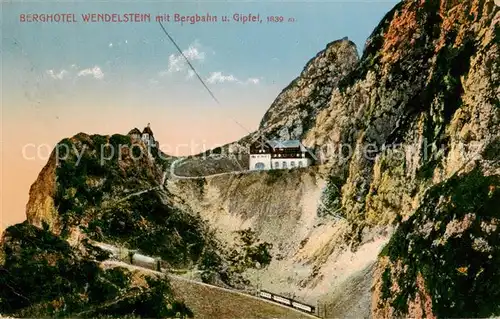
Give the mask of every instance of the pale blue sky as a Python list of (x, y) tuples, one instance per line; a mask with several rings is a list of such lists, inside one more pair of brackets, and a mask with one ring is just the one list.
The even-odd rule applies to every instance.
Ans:
[[(55, 119), (69, 121), (78, 120), (80, 113), (94, 111), (110, 113), (160, 125), (168, 125), (176, 136), (193, 134), (190, 123), (201, 123), (206, 119), (236, 119), (246, 126), (246, 132), (234, 124), (217, 126), (226, 141), (240, 137), (255, 129), (264, 113), (281, 90), (300, 73), (306, 63), (328, 43), (346, 36), (357, 44), (360, 55), (367, 38), (385, 14), (395, 5), (396, 1), (264, 2), (192, 2), (112, 1), (90, 2), (17, 2), (2, 2), (2, 81), (4, 118), (14, 115), (21, 119), (26, 113), (35, 114), (43, 127), (53, 128)], [(222, 108), (214, 110), (214, 102), (190, 71), (185, 62), (165, 35), (154, 17), (163, 13), (189, 15), (209, 13), (220, 18), (217, 23), (163, 23), (221, 102)], [(83, 23), (81, 13), (149, 13), (152, 17), (151, 23)], [(74, 13), (78, 23), (20, 23), (20, 14), (52, 14), (57, 13)], [(236, 13), (260, 15), (264, 23), (224, 23), (220, 21), (222, 15), (232, 16)], [(110, 133), (117, 127), (108, 125), (109, 119), (100, 119), (99, 133)], [(284, 23), (266, 23), (266, 16), (284, 16)], [(130, 125), (130, 121), (121, 120), (122, 126)], [(207, 133), (200, 129), (197, 139)], [(65, 131), (60, 134), (72, 134)], [(168, 118), (163, 117), (166, 111)]]
[(224, 76), (232, 76), (239, 80), (258, 79), (260, 85), (275, 85), (275, 93), (299, 74), (306, 62), (329, 42), (347, 36), (362, 50), (365, 40), (386, 12), (392, 8), (397, 1), (336, 2), (260, 2), (230, 3), (212, 2), (162, 3), (156, 2), (42, 3), (32, 2), (3, 4), (3, 43), (4, 73), (20, 77), (22, 82), (51, 70), (56, 77), (66, 70), (68, 78), (73, 64), (75, 72), (98, 66), (103, 75), (102, 80), (113, 87), (117, 85), (142, 90), (167, 83), (177, 89), (179, 85), (183, 88), (200, 85), (194, 81), (185, 81), (183, 72), (175, 72), (175, 76), (159, 76), (159, 72), (169, 69), (169, 56), (177, 53), (156, 22), (146, 23), (97, 23), (93, 24), (19, 23), (19, 13), (45, 13), (68, 12), (79, 14), (89, 12), (98, 13), (102, 12), (115, 13), (142, 12), (151, 14), (168, 13), (195, 14), (207, 12), (217, 16), (238, 13), (254, 13), (262, 16), (275, 15), (295, 18), (295, 23), (263, 24), (191, 24), (164, 23), (166, 27), (182, 49), (188, 49), (192, 44), (203, 57), (193, 62), (205, 79), (215, 72), (220, 72)]

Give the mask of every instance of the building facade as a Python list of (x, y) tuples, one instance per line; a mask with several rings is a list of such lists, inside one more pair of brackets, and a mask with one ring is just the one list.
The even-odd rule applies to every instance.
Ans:
[(288, 169), (307, 167), (313, 164), (316, 160), (315, 155), (298, 140), (278, 141), (272, 140), (270, 141), (260, 141), (251, 145), (250, 152), (249, 169), (252, 170)]
[(156, 147), (156, 142), (154, 138), (153, 133), (150, 127), (150, 124), (148, 123), (147, 127), (144, 128), (141, 138), (144, 143), (148, 146), (152, 147)]

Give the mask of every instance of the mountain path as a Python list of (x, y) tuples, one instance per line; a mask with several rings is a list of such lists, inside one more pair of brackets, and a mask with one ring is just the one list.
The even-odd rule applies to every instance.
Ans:
[(243, 174), (247, 174), (253, 172), (255, 172), (255, 170), (244, 170), (228, 172), (199, 176), (180, 176), (175, 174), (175, 165), (185, 159), (186, 158), (179, 158), (172, 162), (170, 166), (170, 176), (173, 180), (174, 179), (180, 180), (178, 179), (191, 180), (202, 179), (220, 176), (231, 175)]

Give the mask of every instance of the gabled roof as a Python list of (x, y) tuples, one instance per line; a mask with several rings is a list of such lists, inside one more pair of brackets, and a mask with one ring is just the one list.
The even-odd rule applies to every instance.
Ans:
[(140, 135), (141, 133), (139, 129), (137, 128), (135, 128), (131, 130), (128, 134), (128, 135), (132, 135), (135, 134)]
[(284, 140), (286, 141), (278, 140), (270, 140), (265, 143), (268, 145), (274, 150), (275, 149), (282, 149), (299, 148), (301, 153), (309, 153), (314, 160), (317, 160), (317, 158), (313, 152), (308, 148), (303, 145), (300, 140)]
[(143, 134), (146, 133), (150, 135), (151, 136), (153, 136), (153, 133), (148, 123), (148, 126), (144, 128), (143, 132), (142, 132)]
[(284, 141), (276, 140), (272, 140), (268, 141), (268, 143), (273, 149), (276, 148), (282, 149), (293, 148), (300, 148), (302, 152), (307, 150), (306, 149), (299, 140), (288, 140)]

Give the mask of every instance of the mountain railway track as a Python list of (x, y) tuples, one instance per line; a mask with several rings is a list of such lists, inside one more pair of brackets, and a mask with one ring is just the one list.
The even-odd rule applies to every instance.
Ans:
[[(314, 314), (310, 314), (302, 310), (279, 303), (275, 301), (264, 298), (247, 293), (208, 284), (183, 277), (170, 274), (163, 271), (159, 271), (144, 267), (130, 264), (122, 261), (112, 260), (106, 260), (101, 263), (104, 267), (122, 267), (131, 270), (142, 271), (159, 276), (168, 276), (172, 283), (176, 291), (182, 291), (183, 298), (189, 298), (192, 304), (194, 302), (208, 304), (212, 304), (216, 301), (210, 299), (221, 298), (221, 294), (225, 298), (237, 299), (239, 304), (243, 308), (253, 308), (263, 302), (278, 308), (274, 312), (284, 314), (279, 317), (271, 316), (274, 318), (320, 318)], [(206, 293), (202, 296), (196, 296), (196, 292), (204, 291)], [(254, 318), (269, 318), (267, 317), (258, 316)], [(243, 301), (246, 305), (241, 304)], [(195, 310), (195, 318), (197, 316)]]

